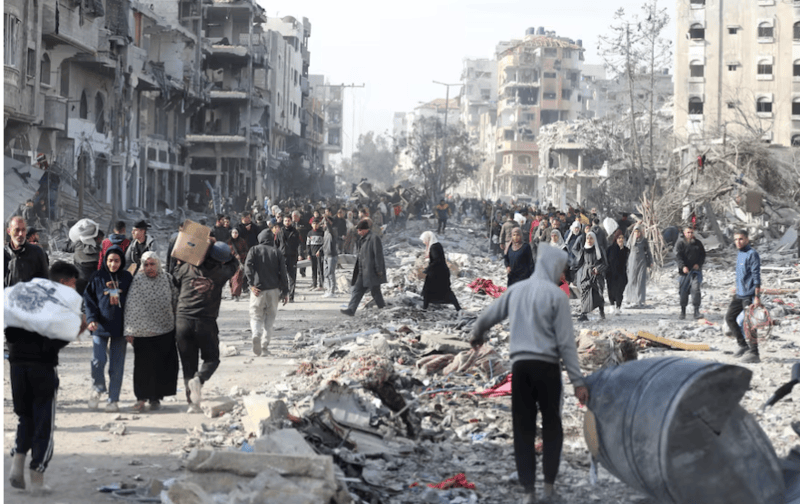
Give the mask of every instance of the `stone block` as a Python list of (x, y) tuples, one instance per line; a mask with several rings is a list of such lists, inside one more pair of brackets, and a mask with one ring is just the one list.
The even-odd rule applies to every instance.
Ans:
[(242, 422), (245, 433), (249, 434), (253, 433), (257, 435), (261, 434), (260, 422), (265, 421), (280, 421), (288, 416), (288, 409), (286, 405), (283, 401), (261, 395), (251, 395), (243, 397), (243, 402), (248, 414), (242, 418)]
[(301, 434), (295, 429), (281, 429), (266, 434), (256, 439), (253, 444), (256, 453), (270, 453), (290, 455), (316, 455), (316, 453)]
[(201, 406), (206, 416), (210, 418), (215, 418), (221, 416), (222, 414), (231, 412), (238, 402), (234, 399), (227, 397), (213, 400), (206, 400), (201, 403)]

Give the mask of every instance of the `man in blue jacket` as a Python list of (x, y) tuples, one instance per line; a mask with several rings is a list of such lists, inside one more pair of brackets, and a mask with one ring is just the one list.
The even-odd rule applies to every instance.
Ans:
[(742, 362), (749, 363), (756, 363), (760, 362), (758, 347), (757, 336), (753, 330), (746, 340), (737, 320), (738, 316), (752, 304), (760, 306), (761, 279), (760, 274), (760, 256), (750, 245), (748, 232), (742, 229), (735, 232), (734, 237), (735, 246), (739, 249), (736, 265), (736, 291), (727, 311), (725, 319), (737, 341), (739, 348), (735, 353), (734, 357), (742, 357)]

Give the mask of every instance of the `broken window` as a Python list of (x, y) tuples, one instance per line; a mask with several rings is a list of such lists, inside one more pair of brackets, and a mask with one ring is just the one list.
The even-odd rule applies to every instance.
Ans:
[(520, 155), (517, 160), (518, 164), (527, 165), (531, 165), (531, 157), (527, 155)]
[(504, 130), (504, 140), (509, 141), (513, 141), (514, 139), (514, 131), (512, 130)]
[(729, 27), (728, 29), (728, 33), (734, 35), (736, 35), (738, 32), (739, 28), (737, 27)]
[(703, 115), (703, 104), (702, 100), (698, 97), (690, 97), (688, 105), (688, 113), (691, 115)]
[(564, 48), (563, 50), (562, 48), (562, 58), (567, 59), (571, 58), (572, 56), (572, 50), (568, 48)]
[(556, 98), (556, 93), (554, 92), (547, 92), (543, 93), (543, 99), (546, 100), (555, 100)]
[(793, 64), (793, 76), (796, 77), (800, 77), (800, 60), (796, 60)]
[(792, 115), (795, 116), (800, 116), (800, 98), (797, 98), (793, 100), (792, 105)]
[(735, 109), (737, 105), (737, 103), (732, 101), (728, 101), (730, 102), (727, 102), (727, 108), (730, 109)]
[(37, 63), (35, 57), (35, 50), (31, 48), (28, 48), (27, 53), (27, 61), (26, 74), (28, 78), (33, 79), (35, 78), (35, 70)]
[(700, 78), (704, 77), (704, 66), (701, 62), (697, 61), (693, 61), (690, 65), (690, 77), (696, 77)]
[(690, 39), (695, 40), (703, 40), (705, 37), (705, 29), (700, 23), (696, 23), (690, 26), (689, 33)]
[(480, 89), (481, 99), (485, 100), (489, 100), (491, 97), (491, 90), (489, 89)]
[(541, 110), (541, 124), (542, 126), (553, 123), (557, 122), (559, 119), (559, 111), (555, 110)]
[(758, 27), (758, 38), (773, 38), (774, 34), (774, 27), (770, 24), (766, 22), (761, 22)]
[(562, 99), (569, 100), (571, 97), (571, 90), (569, 89), (562, 89)]
[(770, 98), (764, 97), (760, 97), (762, 98), (758, 98), (757, 103), (756, 111), (759, 113), (772, 113), (772, 102)]
[(81, 94), (79, 108), (79, 118), (84, 119), (88, 119), (88, 102), (85, 90)]
[(728, 65), (728, 70), (731, 71), (736, 71), (738, 66), (739, 65), (733, 64), (732, 65)]
[(546, 57), (557, 57), (557, 49), (555, 48), (544, 48), (543, 55)]
[(543, 76), (545, 77), (543, 78), (553, 78), (553, 79), (557, 77), (557, 74), (554, 72), (544, 72)]
[(41, 84), (48, 86), (50, 85), (50, 57), (45, 53), (43, 53), (40, 69), (40, 76)]

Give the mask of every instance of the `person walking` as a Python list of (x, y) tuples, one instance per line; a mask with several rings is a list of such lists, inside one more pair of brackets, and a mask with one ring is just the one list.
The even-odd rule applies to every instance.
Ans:
[(470, 342), (474, 349), (484, 344), (484, 334), (494, 325), (510, 317), (510, 356), (512, 360), (512, 416), (515, 459), (520, 483), (524, 486), (524, 503), (535, 503), (537, 416), (540, 410), (542, 415), (542, 458), (544, 477), (544, 496), (551, 499), (554, 495), (554, 484), (557, 477), (563, 440), (563, 431), (560, 413), (562, 401), (561, 360), (563, 362), (580, 404), (587, 404), (589, 396), (580, 368), (570, 312), (569, 299), (557, 285), (568, 262), (568, 254), (553, 247), (542, 247), (538, 251), (535, 271), (531, 278), (515, 284), (483, 311), (475, 323)]
[(266, 229), (258, 235), (259, 245), (250, 249), (245, 260), (244, 271), (250, 286), (251, 294), (249, 308), (250, 323), (252, 335), (252, 349), (255, 355), (269, 356), (268, 346), (272, 338), (274, 321), (277, 315), (279, 301), (286, 305), (289, 291), (286, 263), (280, 250), (275, 247), (272, 230)]
[(597, 241), (596, 235), (591, 231), (586, 234), (584, 244), (578, 243), (578, 248), (574, 251), (577, 274), (576, 280), (581, 290), (581, 313), (577, 321), (582, 322), (588, 321), (588, 313), (598, 307), (601, 319), (605, 319), (603, 291), (603, 278), (607, 268), (607, 260), (604, 252)]
[(133, 387), (136, 401), (132, 408), (136, 412), (160, 409), (162, 398), (176, 395), (179, 364), (175, 338), (175, 311), (177, 303), (178, 290), (171, 275), (162, 269), (161, 264), (155, 252), (147, 251), (142, 256), (142, 266), (133, 279), (124, 309), (124, 335), (128, 343), (132, 345), (134, 352)]
[(301, 241), (299, 231), (294, 227), (292, 217), (287, 215), (283, 219), (283, 225), (279, 241), (279, 246), (284, 257), (288, 278), (288, 298), (289, 302), (294, 302), (298, 270), (297, 266)]
[(308, 256), (311, 262), (312, 278), (312, 290), (324, 290), (324, 256), (322, 251), (324, 238), (324, 231), (320, 228), (322, 217), (314, 217), (311, 223), (312, 230), (308, 232), (306, 240), (306, 248)]
[(760, 296), (761, 292), (761, 278), (760, 274), (761, 266), (760, 256), (756, 250), (751, 247), (748, 232), (743, 228), (735, 232), (734, 241), (738, 251), (735, 273), (736, 281), (735, 293), (729, 305), (725, 318), (727, 324), (737, 341), (739, 348), (734, 354), (735, 357), (741, 357), (744, 363), (760, 363), (757, 335), (752, 330), (746, 339), (736, 318), (752, 304), (756, 306), (761, 306)]
[(77, 292), (82, 294), (91, 276), (96, 271), (101, 249), (101, 246), (104, 236), (100, 230), (98, 224), (92, 220), (87, 218), (80, 220), (69, 229), (69, 236), (73, 249), (73, 264), (78, 268), (80, 275)]
[(446, 229), (447, 221), (449, 216), (452, 212), (448, 203), (442, 198), (439, 203), (435, 208), (437, 219), (437, 234), (444, 234)]
[(99, 270), (103, 268), (103, 263), (106, 250), (113, 245), (117, 245), (121, 247), (123, 253), (126, 252), (131, 242), (131, 240), (126, 237), (126, 226), (125, 222), (120, 220), (115, 223), (111, 234), (102, 241), (101, 246), (101, 250), (96, 269)]
[(323, 273), (325, 292), (322, 297), (335, 297), (337, 292), (336, 273), (336, 268), (338, 260), (336, 229), (334, 224), (331, 218), (326, 217), (323, 222), (323, 228), (324, 232), (322, 249), (321, 251), (324, 262), (324, 269)]
[(512, 230), (519, 227), (519, 223), (513, 220), (513, 214), (510, 212), (505, 212), (505, 220), (502, 225), (500, 229), (498, 240), (503, 252), (507, 249), (508, 246), (512, 239), (512, 235), (511, 234)]
[(231, 295), (234, 300), (238, 302), (242, 292), (243, 286), (245, 282), (245, 276), (242, 267), (247, 256), (249, 249), (247, 243), (239, 234), (239, 230), (235, 228), (230, 231), (230, 238), (228, 242), (231, 252), (240, 263), (240, 267), (230, 280), (230, 285)]
[(641, 224), (637, 224), (634, 228), (628, 242), (628, 247), (630, 251), (627, 268), (628, 285), (624, 296), (637, 308), (644, 308), (646, 299), (646, 286), (648, 278), (648, 269), (652, 266), (653, 260), (648, 241), (643, 235)]
[(535, 266), (531, 248), (529, 244), (523, 241), (523, 230), (519, 227), (514, 227), (511, 232), (511, 240), (506, 246), (504, 253), (504, 263), (506, 268), (507, 278), (507, 286), (509, 287), (515, 283), (528, 278), (532, 275)]
[(608, 269), (606, 273), (606, 280), (607, 284), (609, 301), (612, 310), (612, 314), (621, 314), (622, 310), (623, 293), (628, 282), (627, 271), (627, 266), (630, 250), (625, 245), (625, 236), (620, 232), (616, 237), (615, 242), (610, 245), (607, 250)]
[[(91, 363), (91, 371), (93, 387), (88, 403), (89, 409), (97, 409), (102, 395), (109, 392), (105, 412), (119, 412), (119, 399), (123, 377), (127, 342), (123, 337), (124, 309), (133, 277), (125, 268), (126, 261), (121, 248), (114, 244), (105, 253), (105, 268), (95, 272), (90, 279), (83, 294), (86, 318), (88, 328), (93, 334), (93, 357)], [(104, 376), (105, 366), (108, 361), (109, 384), (107, 390)]]
[(150, 226), (146, 221), (140, 220), (134, 224), (132, 232), (133, 239), (125, 253), (126, 264), (128, 264), (128, 269), (131, 274), (136, 274), (141, 264), (141, 258), (144, 253), (148, 251), (155, 251), (156, 249), (154, 238), (147, 235), (147, 230)]
[[(38, 277), (11, 287), (5, 290), (5, 334), (13, 410), (18, 418), (15, 440), (11, 450), (12, 462), (8, 481), (12, 488), (26, 489), (24, 474), (25, 462), (29, 451), (31, 455), (29, 467), (30, 497), (38, 497), (50, 490), (44, 486), (44, 474), (53, 455), (56, 402), (59, 380), (57, 371), (59, 351), (71, 341), (77, 339), (87, 326), (81, 311), (81, 296), (74, 290), (80, 273), (73, 264), (60, 261), (53, 264), (48, 273), (50, 280)], [(30, 311), (30, 300), (37, 298), (28, 289), (35, 289), (40, 297), (42, 292), (48, 292), (48, 301), (57, 300), (61, 309), (53, 321), (54, 314), (35, 309)], [(46, 330), (32, 331), (32, 326), (42, 325)]]
[(426, 311), (430, 303), (441, 304), (453, 304), (457, 312), (461, 312), (461, 307), (451, 287), (450, 276), (450, 270), (447, 264), (445, 254), (442, 246), (438, 241), (435, 234), (430, 231), (425, 231), (420, 237), (426, 248), (426, 256), (429, 260), (429, 264), (423, 271), (426, 275), (421, 293), (423, 298), (423, 309)]
[(385, 304), (381, 291), (381, 285), (387, 281), (385, 263), (381, 239), (370, 231), (370, 223), (368, 218), (359, 222), (356, 227), (359, 238), (358, 243), (357, 258), (351, 283), (351, 298), (347, 308), (340, 310), (344, 315), (354, 316), (363, 295), (369, 290), (379, 309), (384, 308)]
[(680, 311), (679, 319), (683, 320), (686, 316), (686, 310), (691, 292), (695, 319), (700, 319), (701, 287), (703, 278), (702, 269), (705, 259), (705, 250), (703, 244), (694, 235), (694, 228), (690, 225), (684, 226), (683, 237), (678, 239), (674, 249), (678, 266), (679, 280)]
[[(189, 408), (187, 413), (201, 413), (202, 387), (211, 377), (220, 363), (217, 319), (221, 302), (221, 294), (225, 283), (232, 277), (239, 267), (238, 260), (233, 257), (227, 244), (218, 242), (209, 247), (205, 260), (199, 267), (185, 262), (179, 266), (175, 274), (175, 281), (179, 291), (176, 313), (176, 343), (181, 363)], [(198, 360), (201, 355), (203, 362), (198, 369)]]

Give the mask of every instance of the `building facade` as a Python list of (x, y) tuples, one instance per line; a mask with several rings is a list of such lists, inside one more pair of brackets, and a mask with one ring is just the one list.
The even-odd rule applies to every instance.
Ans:
[(677, 5), (676, 25), (678, 30), (675, 65), (675, 99), (674, 132), (680, 139), (691, 142), (714, 139), (728, 135), (758, 138), (774, 144), (786, 146), (800, 143), (800, 3), (772, 0), (680, 0)]

